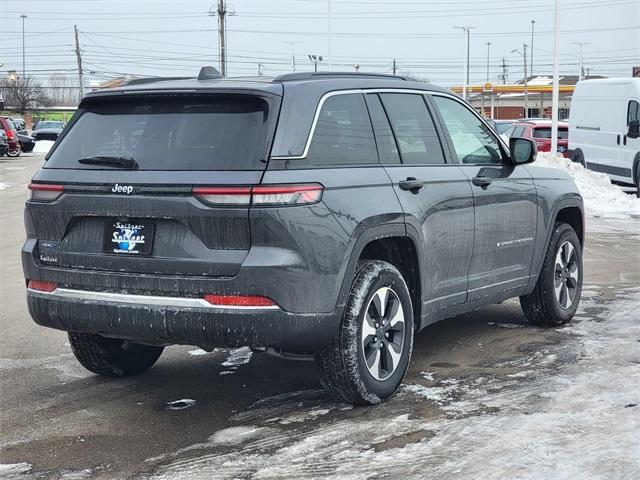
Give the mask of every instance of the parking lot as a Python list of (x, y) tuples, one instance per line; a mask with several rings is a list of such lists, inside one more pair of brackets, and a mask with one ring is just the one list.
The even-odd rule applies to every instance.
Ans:
[(242, 349), (205, 352), (194, 347), (169, 347), (148, 374), (124, 379), (103, 379), (84, 370), (72, 356), (65, 333), (36, 326), (28, 315), (19, 252), (24, 236), (22, 209), (28, 181), (43, 160), (42, 154), (0, 159), (0, 209), (3, 231), (0, 253), (3, 265), (0, 352), (0, 478), (393, 478), (474, 479), (493, 478), (640, 479), (640, 218), (621, 215), (610, 218), (587, 218), (583, 301), (575, 320), (564, 328), (546, 330), (526, 325), (518, 302), (511, 301), (435, 324), (416, 336), (411, 366), (403, 387), (392, 399), (377, 407), (355, 408), (334, 402), (320, 388), (311, 362), (291, 362)]

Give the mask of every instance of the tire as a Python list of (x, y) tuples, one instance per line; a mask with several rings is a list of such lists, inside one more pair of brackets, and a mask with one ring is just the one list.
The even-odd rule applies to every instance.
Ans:
[(20, 149), (15, 149), (17, 150), (11, 150), (7, 152), (7, 156), (11, 157), (15, 157), (14, 158), (19, 156), (21, 152)]
[(74, 355), (81, 365), (91, 372), (108, 377), (124, 377), (145, 372), (159, 359), (164, 347), (143, 345), (125, 340), (108, 338), (99, 335), (69, 332), (68, 336)]
[(586, 168), (586, 164), (585, 161), (584, 156), (581, 150), (576, 150), (574, 152), (572, 160), (576, 163), (578, 163), (582, 165), (582, 166)]
[(555, 223), (540, 274), (533, 292), (520, 298), (521, 305), (528, 322), (533, 325), (553, 327), (565, 324), (574, 317), (580, 300), (583, 277), (582, 248), (576, 233), (571, 226), (565, 223)]
[[(329, 345), (314, 354), (321, 384), (336, 399), (345, 403), (365, 405), (377, 404), (395, 393), (402, 381), (409, 365), (413, 343), (414, 326), (412, 302), (407, 286), (400, 272), (392, 265), (383, 261), (366, 260), (359, 262), (351, 286), (344, 314), (337, 333)], [(376, 322), (381, 308), (386, 311), (382, 316), (382, 322)], [(372, 366), (368, 368), (365, 354)], [(385, 303), (385, 307), (379, 307), (380, 303)], [(398, 355), (395, 359), (391, 354)]]

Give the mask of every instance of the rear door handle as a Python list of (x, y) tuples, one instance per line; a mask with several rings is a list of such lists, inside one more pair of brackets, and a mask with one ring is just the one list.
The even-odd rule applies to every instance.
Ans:
[(417, 179), (414, 177), (408, 177), (407, 179), (399, 182), (399, 188), (406, 191), (410, 191), (413, 193), (417, 193), (424, 185), (424, 181)]
[(492, 182), (493, 181), (489, 178), (484, 176), (477, 176), (472, 179), (472, 182), (474, 185), (482, 187), (484, 189), (488, 187)]
[(623, 139), (623, 143), (626, 147), (627, 143), (627, 135), (624, 135)]
[(617, 137), (617, 145), (620, 145), (620, 134), (618, 134)]

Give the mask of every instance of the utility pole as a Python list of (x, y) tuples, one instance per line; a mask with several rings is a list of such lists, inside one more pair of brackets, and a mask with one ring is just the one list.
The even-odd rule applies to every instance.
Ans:
[(526, 42), (523, 46), (523, 51), (521, 52), (517, 49), (512, 50), (511, 53), (517, 53), (523, 57), (524, 63), (524, 118), (528, 117), (528, 83), (527, 60), (527, 45)]
[(393, 62), (393, 75), (396, 75), (397, 68), (396, 64), (396, 60), (394, 57)]
[(560, 10), (559, 6), (560, 0), (555, 0), (554, 11), (554, 32), (553, 55), (553, 73), (552, 96), (552, 125), (551, 146), (550, 150), (552, 154), (556, 154), (558, 142), (558, 117), (559, 95), (559, 59), (560, 37), (560, 20), (559, 18)]
[(579, 79), (584, 81), (585, 77), (584, 63), (583, 54), (583, 47), (586, 45), (590, 45), (590, 43), (584, 42), (572, 42), (572, 44), (577, 45), (579, 46), (580, 52), (579, 69), (580, 73), (579, 74)]
[(486, 78), (486, 82), (489, 82), (490, 76), (489, 69), (490, 71), (489, 63), (490, 65), (490, 46), (492, 45), (490, 41), (486, 43), (487, 47), (487, 67)]
[(300, 44), (303, 42), (286, 41), (285, 42), (281, 42), (287, 44), (291, 47), (292, 63), (291, 62), (292, 68), (292, 72), (294, 73), (296, 72), (295, 53), (295, 46), (296, 44)]
[(226, 76), (227, 71), (226, 68), (226, 20), (227, 11), (225, 3), (225, 0), (218, 0), (218, 7), (217, 11), (219, 31), (219, 52), (220, 70), (222, 76)]
[(530, 63), (530, 72), (533, 77), (534, 54), (534, 38), (535, 20), (531, 20), (531, 42)]
[(502, 74), (498, 77), (502, 79), (502, 83), (503, 85), (507, 83), (508, 75), (508, 69), (505, 58), (503, 56), (502, 63)]
[[(331, 28), (331, 0), (327, 0), (327, 33), (328, 31), (327, 40), (327, 51), (328, 69), (331, 70), (332, 68), (331, 44), (331, 37), (332, 33)], [(317, 68), (317, 63), (316, 66)]]
[(466, 63), (464, 72), (465, 72), (463, 84), (463, 99), (467, 99), (467, 87), (469, 83), (469, 68), (470, 46), (470, 30), (478, 27), (470, 26), (455, 26), (454, 29), (461, 29), (466, 34), (465, 55)]
[(79, 82), (79, 92), (80, 100), (84, 97), (83, 77), (82, 58), (79, 43), (79, 34), (78, 30), (77, 25), (74, 25), (75, 43), (75, 50), (77, 61), (78, 74)]
[(19, 16), (22, 20), (22, 61), (23, 79), (26, 79), (25, 54), (25, 20), (27, 17), (27, 15), (23, 14)]

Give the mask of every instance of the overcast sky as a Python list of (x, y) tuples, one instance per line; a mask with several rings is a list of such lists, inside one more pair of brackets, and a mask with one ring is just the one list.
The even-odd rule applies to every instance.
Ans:
[[(442, 85), (460, 84), (463, 78), (464, 34), (454, 26), (471, 26), (471, 82), (485, 82), (487, 73), (487, 42), (490, 42), (489, 80), (497, 83), (504, 57), (512, 83), (523, 76), (523, 58), (512, 50), (531, 44), (531, 21), (535, 20), (533, 73), (551, 74), (553, 39), (553, 0), (433, 0), (331, 0), (331, 57), (333, 70), (352, 70), (352, 64), (360, 64), (360, 71), (390, 72), (395, 57), (399, 72), (425, 78)], [(73, 24), (78, 25), (87, 84), (121, 74), (184, 76), (195, 74), (202, 64), (218, 65), (217, 17), (207, 14), (218, 1), (182, 0), (0, 0), (0, 70), (22, 70), (22, 13), (26, 14), (26, 71), (44, 82), (55, 71), (75, 75), (76, 62), (73, 44)], [(327, 0), (234, 0), (228, 2), (228, 35), (229, 75), (255, 75), (261, 62), (265, 76), (291, 71), (291, 46), (283, 42), (294, 42), (298, 71), (313, 69), (307, 54), (323, 55), (322, 70), (328, 69)], [(572, 42), (584, 42), (585, 66), (592, 74), (629, 77), (632, 65), (640, 65), (640, 0), (561, 0), (561, 73), (578, 74), (579, 47)]]

